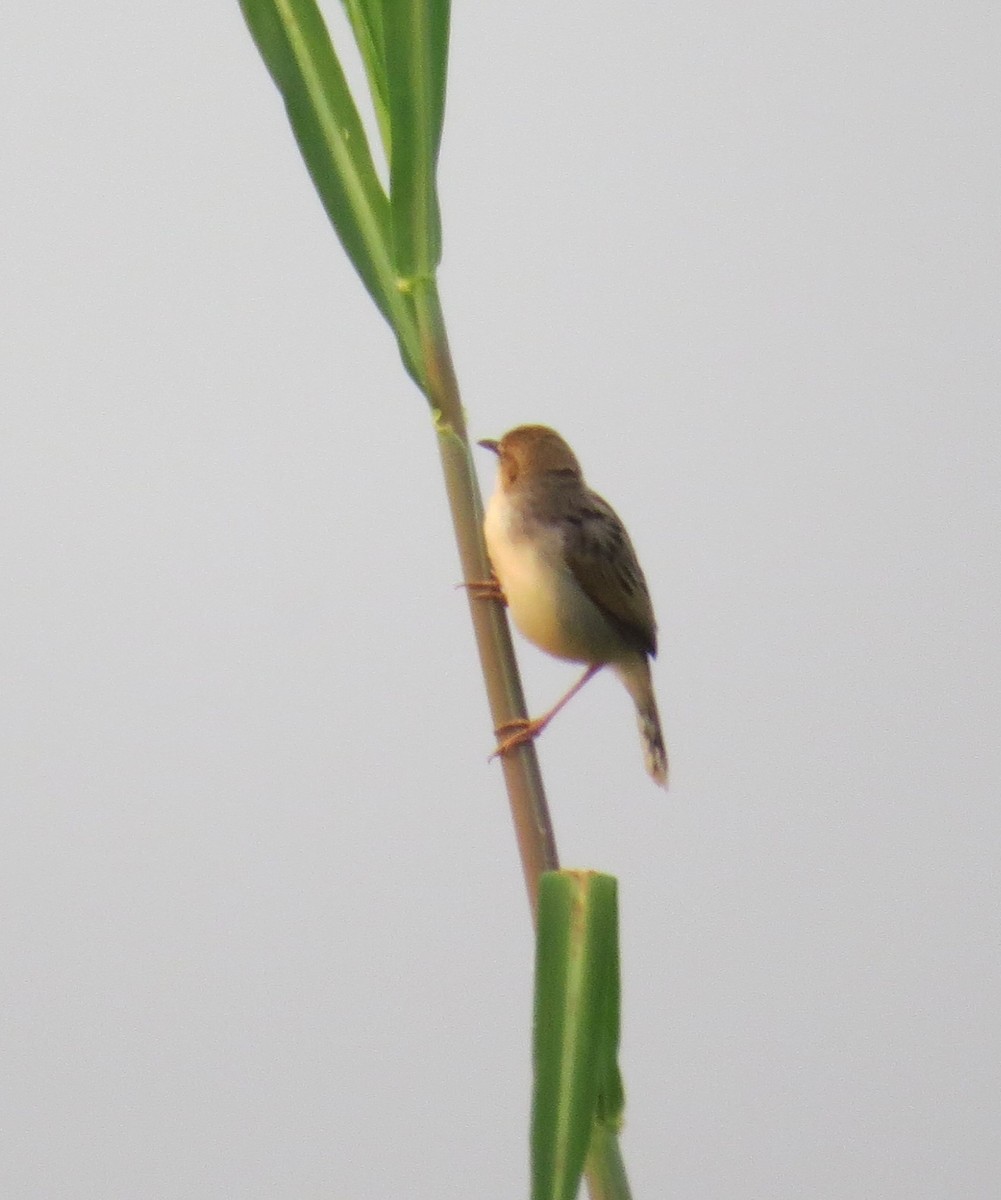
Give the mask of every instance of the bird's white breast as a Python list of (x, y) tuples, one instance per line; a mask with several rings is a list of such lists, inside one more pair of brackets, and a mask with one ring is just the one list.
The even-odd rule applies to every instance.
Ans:
[(499, 488), (491, 497), (485, 516), (484, 533), (492, 566), (504, 592), (513, 621), (523, 635), (542, 649), (555, 656), (577, 661), (588, 661), (588, 656), (577, 643), (572, 623), (567, 621), (568, 610), (573, 608), (577, 587), (565, 563), (561, 536), (555, 527), (534, 524), (529, 529), (507, 495)]

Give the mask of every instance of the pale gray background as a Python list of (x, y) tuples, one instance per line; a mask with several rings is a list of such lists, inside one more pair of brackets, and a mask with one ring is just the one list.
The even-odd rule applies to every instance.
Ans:
[[(629, 702), (613, 678), (599, 680), (551, 727), (541, 751), (564, 860), (620, 876), (623, 926), (627, 1162), (637, 1198), (993, 1198), (1001, 1165), (998, 734), (999, 179), (1001, 18), (994, 4), (700, 3), (457, 4), (441, 182), (447, 235), (442, 287), (471, 425), (479, 437), (538, 420), (561, 429), (634, 532), (659, 611), (663, 649), (656, 674), (673, 757), (673, 789), (661, 795), (644, 776)], [(0, 1194), (13, 1200), (507, 1198), (525, 1195), (531, 940), (523, 889), (474, 654), (427, 413), (329, 229), (235, 3), (48, 3), (10, 7), (1, 44), (0, 707)], [(553, 701), (575, 672), (521, 647), (532, 707)]]

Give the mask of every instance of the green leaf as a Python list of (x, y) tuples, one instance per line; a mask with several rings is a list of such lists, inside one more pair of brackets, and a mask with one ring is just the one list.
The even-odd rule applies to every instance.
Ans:
[(400, 291), (393, 262), (390, 205), (375, 172), (367, 138), (322, 17), (313, 0), (240, 0), (242, 11), (259, 50), (283, 98), (296, 139), (326, 211), (348, 255), (374, 301), (395, 330), (407, 368), (420, 383), (420, 352), (412, 303)]
[(383, 0), (383, 25), (392, 138), (390, 166), (390, 190), (395, 260), (398, 273), (406, 280), (432, 276), (441, 258), (441, 225), (436, 183), (436, 170), (444, 112), (448, 46), (449, 0)]
[(342, 0), (366, 71), (371, 95), (387, 164), (392, 161), (392, 146), (382, 7), (382, 0)]
[(538, 916), (534, 1042), (534, 1083), (532, 1113), (532, 1200), (575, 1200), (596, 1121), (616, 1126), (621, 1119), (622, 1095), (617, 1063), (619, 1032), (617, 883), (613, 877), (587, 872), (564, 871), (544, 874), (540, 881)]

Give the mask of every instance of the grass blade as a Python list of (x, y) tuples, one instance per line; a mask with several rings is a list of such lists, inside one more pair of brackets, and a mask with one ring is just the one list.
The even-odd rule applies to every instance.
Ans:
[(390, 189), (395, 259), (399, 274), (406, 279), (431, 277), (441, 258), (441, 225), (436, 182), (437, 161), (444, 113), (450, 0), (383, 0), (384, 33), (392, 136), (392, 153), (390, 161)]
[(322, 17), (313, 0), (240, 0), (242, 11), (259, 50), (283, 98), (302, 155), (330, 219), (350, 259), (374, 301), (396, 331), (406, 365), (417, 380), (421, 379), (419, 348), (412, 305), (399, 289), (392, 254), (392, 228), (388, 200), (376, 174), (366, 135)]
[(621, 1088), (616, 1061), (619, 1031), (617, 916), (617, 884), (613, 877), (587, 872), (562, 871), (546, 874), (540, 882), (538, 919), (534, 1054), (535, 1075), (532, 1112), (532, 1200), (575, 1200), (597, 1119), (617, 1123), (621, 1116)]
[(347, 14), (367, 75), (369, 87), (387, 163), (392, 162), (392, 145), (382, 8), (382, 0), (341, 0)]

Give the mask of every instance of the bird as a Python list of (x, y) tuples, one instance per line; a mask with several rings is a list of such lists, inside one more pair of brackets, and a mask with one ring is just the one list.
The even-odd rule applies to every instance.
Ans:
[(505, 754), (538, 736), (571, 698), (606, 665), (612, 668), (634, 701), (646, 768), (655, 783), (667, 787), (668, 760), (652, 682), (650, 662), (657, 652), (657, 629), (648, 587), (624, 524), (608, 503), (586, 485), (579, 462), (567, 442), (553, 429), (540, 425), (520, 425), (498, 440), (482, 439), (478, 444), (498, 455), (497, 483), (485, 510), (484, 535), (494, 579), (470, 585), (476, 594), (505, 601), (516, 627), (529, 641), (556, 658), (587, 664), (583, 676), (548, 713), (529, 721), (515, 721), (499, 728), (496, 754)]

